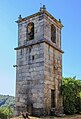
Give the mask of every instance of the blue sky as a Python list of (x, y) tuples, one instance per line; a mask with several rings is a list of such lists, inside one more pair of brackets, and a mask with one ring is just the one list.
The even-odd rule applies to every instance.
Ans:
[(72, 76), (72, 77), (75, 76), (80, 79), (81, 79), (81, 1), (79, 0), (56, 0), (15, 0), (17, 1), (11, 0), (1, 0), (0, 3), (0, 94), (15, 95), (15, 94), (16, 72), (14, 67), (13, 69), (13, 64), (17, 63), (16, 62), (16, 54), (14, 50), (14, 49), (17, 45), (18, 35), (17, 29), (17, 25), (15, 22), (18, 18), (19, 14), (21, 14), (23, 18), (34, 13), (38, 12), (40, 7), (40, 3), (45, 4), (48, 12), (49, 11), (56, 19), (58, 19), (60, 18), (64, 27), (62, 31), (62, 50), (64, 51), (63, 58), (63, 76), (67, 77)]

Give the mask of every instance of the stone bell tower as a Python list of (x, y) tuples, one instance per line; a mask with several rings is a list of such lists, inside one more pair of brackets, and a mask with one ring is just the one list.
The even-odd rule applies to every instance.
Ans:
[(20, 112), (24, 112), (27, 111), (33, 115), (39, 116), (44, 115), (49, 115), (51, 109), (55, 109), (55, 114), (63, 113), (62, 112), (62, 91), (61, 87), (62, 83), (62, 55), (63, 51), (61, 49), (61, 30), (63, 26), (60, 20), (59, 21), (54, 18), (50, 13), (46, 11), (45, 5), (42, 6), (44, 7), (41, 7), (39, 12), (31, 15), (24, 18), (21, 17), (21, 14), (16, 22), (18, 23), (18, 46), (19, 47), (15, 48), (17, 54), (16, 69), (16, 105), (15, 114), (18, 115), (19, 115)]

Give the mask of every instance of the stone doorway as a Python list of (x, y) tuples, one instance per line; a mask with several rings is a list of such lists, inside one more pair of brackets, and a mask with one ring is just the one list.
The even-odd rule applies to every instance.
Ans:
[(33, 104), (28, 104), (27, 107), (27, 112), (31, 115), (33, 115)]

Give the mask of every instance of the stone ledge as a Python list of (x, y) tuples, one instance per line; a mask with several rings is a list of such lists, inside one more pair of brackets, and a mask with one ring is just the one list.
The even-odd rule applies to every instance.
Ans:
[(44, 39), (37, 40), (33, 40), (33, 42), (26, 42), (25, 45), (15, 48), (13, 49), (17, 50), (21, 49), (34, 45), (41, 43), (46, 43), (50, 45), (57, 50), (62, 53), (64, 53), (61, 49), (57, 48), (53, 43), (50, 42), (52, 41), (48, 41), (48, 40), (44, 38)]

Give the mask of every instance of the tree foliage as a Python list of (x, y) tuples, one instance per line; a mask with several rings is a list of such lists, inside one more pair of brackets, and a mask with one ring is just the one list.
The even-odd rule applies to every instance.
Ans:
[(7, 108), (0, 108), (0, 118), (3, 119), (10, 119), (11, 116), (12, 118), (13, 114), (13, 108), (9, 106), (5, 107)]
[(76, 80), (76, 77), (70, 78), (72, 77), (68, 78), (63, 78), (62, 85), (62, 90), (63, 98), (64, 112), (66, 114), (72, 114), (79, 113), (81, 110), (81, 81), (80, 80)]
[(0, 106), (1, 108), (5, 108), (9, 105), (12, 105), (14, 109), (15, 103), (15, 97), (7, 95), (0, 95)]

